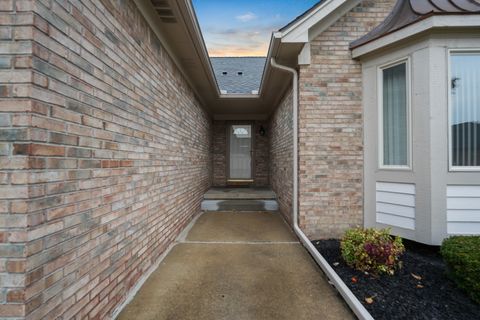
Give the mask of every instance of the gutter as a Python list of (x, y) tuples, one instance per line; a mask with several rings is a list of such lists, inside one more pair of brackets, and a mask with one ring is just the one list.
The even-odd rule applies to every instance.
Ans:
[(311, 242), (298, 225), (298, 74), (296, 70), (292, 68), (278, 64), (273, 56), (270, 60), (272, 67), (289, 72), (293, 75), (293, 205), (293, 216), (292, 218), (294, 231), (304, 246), (327, 276), (330, 281), (341, 295), (354, 313), (360, 320), (375, 320), (332, 268), (325, 259), (316, 249)]

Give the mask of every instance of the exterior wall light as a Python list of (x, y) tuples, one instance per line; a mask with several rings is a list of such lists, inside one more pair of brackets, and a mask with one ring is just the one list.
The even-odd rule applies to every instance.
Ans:
[(259, 134), (262, 136), (265, 136), (266, 134), (266, 129), (262, 126), (264, 125), (261, 125), (259, 130)]

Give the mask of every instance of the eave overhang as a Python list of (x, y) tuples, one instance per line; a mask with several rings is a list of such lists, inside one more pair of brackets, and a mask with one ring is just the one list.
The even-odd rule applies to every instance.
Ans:
[[(272, 33), (268, 54), (258, 94), (222, 94), (219, 89), (191, 0), (168, 1), (164, 0), (134, 0), (140, 10), (168, 53), (192, 88), (205, 109), (215, 118), (224, 119), (230, 117), (237, 119), (241, 117), (260, 119), (267, 119), (283, 96), (285, 91), (290, 85), (290, 76), (277, 69), (272, 68), (269, 62), (273, 56), (278, 63), (292, 67), (297, 68), (299, 64), (310, 64), (310, 53), (309, 42), (358, 4), (362, 0), (323, 0), (283, 28), (276, 32)], [(171, 15), (166, 19), (161, 15), (170, 11)]]
[(380, 50), (399, 44), (415, 37), (421, 36), (430, 32), (439, 31), (447, 31), (451, 32), (465, 30), (478, 30), (480, 34), (480, 15), (448, 14), (450, 15), (432, 15), (400, 29), (387, 34), (352, 49), (352, 57), (355, 59), (361, 58), (366, 55), (372, 54)]

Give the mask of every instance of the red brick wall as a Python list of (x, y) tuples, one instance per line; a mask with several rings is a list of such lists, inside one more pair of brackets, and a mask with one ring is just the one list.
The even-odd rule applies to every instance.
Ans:
[(276, 193), (280, 211), (291, 224), (292, 210), (293, 172), (292, 168), (293, 164), (293, 130), (292, 97), (292, 90), (290, 89), (284, 96), (281, 102), (273, 114), (270, 120), (270, 131), (269, 135), (270, 139), (270, 179), (272, 188)]
[[(269, 185), (269, 140), (268, 123), (265, 121), (253, 121), (253, 131), (255, 135), (253, 142), (254, 142), (254, 157), (253, 161), (254, 169), (253, 173), (254, 179), (253, 187), (265, 187)], [(227, 185), (228, 174), (227, 171), (227, 129), (230, 124), (234, 124), (235, 122), (216, 120), (213, 124), (213, 186), (219, 187), (223, 187)], [(260, 127), (263, 126), (266, 131), (266, 135), (262, 136), (260, 133)]]
[(32, 319), (76, 318), (103, 319), (124, 300), (128, 292), (153, 264), (181, 230), (199, 210), (201, 197), (211, 184), (211, 120), (195, 98), (193, 93), (132, 2), (111, 0), (53, 1), (0, 1), (0, 28), (0, 193), (0, 310), (0, 317), (14, 317)]
[(370, 31), (375, 26), (382, 22), (393, 7), (395, 0), (385, 0), (379, 1), (365, 0), (326, 30), (311, 43), (311, 64), (300, 68), (299, 151), (299, 201), (300, 225), (310, 238), (319, 238), (340, 237), (347, 228), (363, 224), (363, 128), (361, 67), (360, 63), (351, 59), (351, 53), (348, 47), (349, 43)]

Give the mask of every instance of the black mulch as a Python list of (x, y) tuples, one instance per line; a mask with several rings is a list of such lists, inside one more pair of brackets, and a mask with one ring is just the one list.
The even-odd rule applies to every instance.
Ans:
[[(393, 276), (384, 275), (379, 277), (364, 274), (347, 266), (341, 256), (338, 240), (321, 240), (312, 242), (323, 256), (375, 319), (409, 319), (414, 320), (421, 319), (436, 320), (445, 319), (452, 320), (456, 319), (460, 320), (480, 319), (480, 305), (475, 303), (446, 276), (446, 267), (440, 255), (438, 247), (432, 247), (404, 240), (406, 251), (402, 259), (404, 267)], [(368, 297), (373, 297), (373, 303), (368, 305), (364, 299)], [(412, 273), (421, 277), (421, 280), (417, 280), (413, 277)], [(352, 277), (356, 278), (356, 283), (352, 281)]]

